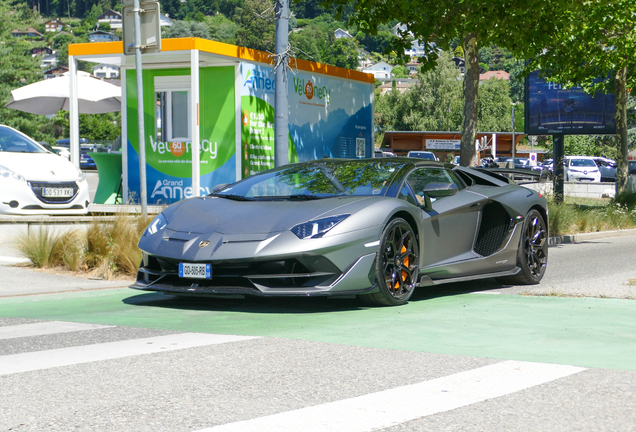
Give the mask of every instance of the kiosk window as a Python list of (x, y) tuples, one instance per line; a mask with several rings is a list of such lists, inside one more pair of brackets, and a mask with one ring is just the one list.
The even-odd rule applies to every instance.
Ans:
[(190, 76), (171, 76), (169, 77), (155, 77), (155, 101), (156, 105), (155, 114), (155, 133), (157, 141), (172, 142), (183, 142), (191, 140), (190, 125)]

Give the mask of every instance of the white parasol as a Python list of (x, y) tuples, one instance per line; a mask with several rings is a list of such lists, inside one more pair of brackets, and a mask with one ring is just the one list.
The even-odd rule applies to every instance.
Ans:
[[(11, 97), (6, 107), (34, 114), (53, 114), (61, 110), (69, 111), (70, 78), (67, 73), (62, 76), (37, 82), (11, 91)], [(77, 81), (79, 108), (79, 112), (85, 114), (97, 114), (121, 111), (121, 88), (117, 86), (92, 77), (88, 74), (83, 73), (77, 75)]]

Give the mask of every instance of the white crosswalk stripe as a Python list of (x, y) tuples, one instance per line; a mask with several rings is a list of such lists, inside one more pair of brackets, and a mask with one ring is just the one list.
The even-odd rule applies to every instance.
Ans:
[(4, 326), (0, 327), (0, 340), (5, 339), (10, 339), (24, 337), (28, 337), (48, 335), (81, 331), (92, 330), (114, 327), (114, 326), (68, 322), (56, 321), (52, 321), (50, 322), (40, 322), (11, 326)]
[(412, 385), (405, 386), (357, 397), (263, 417), (204, 429), (198, 432), (259, 432), (263, 431), (290, 432), (302, 431), (307, 432), (366, 432), (389, 427), (430, 415), (455, 409), (516, 392), (574, 374), (581, 372), (584, 368), (560, 365), (515, 361), (506, 361), (499, 363)]
[[(585, 368), (572, 366), (509, 360), (415, 384), (398, 387), (364, 395), (238, 422), (224, 424), (199, 430), (198, 432), (259, 432), (263, 431), (290, 432), (368, 432), (394, 426), (428, 416), (464, 407), (491, 399), (504, 396), (582, 372)], [(122, 358), (255, 339), (259, 337), (197, 333), (179, 333), (168, 335), (0, 356), (0, 376)], [(88, 330), (100, 330), (111, 326), (53, 321), (0, 327), (0, 340), (7, 339), (58, 334)]]
[(31, 371), (98, 361), (115, 359), (133, 356), (185, 349), (190, 348), (253, 339), (257, 337), (245, 336), (222, 335), (199, 333), (183, 333), (177, 334), (138, 339), (42, 351), (0, 356), (0, 376)]

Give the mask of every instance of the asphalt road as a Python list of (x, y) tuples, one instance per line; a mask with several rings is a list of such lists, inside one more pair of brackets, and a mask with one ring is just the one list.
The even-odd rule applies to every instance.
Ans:
[[(14, 266), (0, 268), (0, 430), (39, 431), (374, 431), (636, 431), (636, 294), (628, 282), (636, 276), (635, 236), (593, 240), (550, 248), (549, 269), (542, 283), (534, 287), (504, 287), (492, 281), (446, 285), (417, 292), (407, 306), (392, 308), (366, 308), (351, 300), (300, 299), (186, 300), (125, 289), (108, 289), (107, 282), (55, 276)], [(13, 251), (0, 245), (0, 263), (9, 263)], [(37, 292), (65, 291), (64, 293), (32, 295)]]

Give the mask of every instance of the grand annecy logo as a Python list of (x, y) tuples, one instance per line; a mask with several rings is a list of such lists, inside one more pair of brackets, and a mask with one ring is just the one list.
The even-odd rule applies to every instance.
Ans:
[(249, 69), (247, 72), (243, 86), (248, 87), (252, 87), (256, 89), (264, 90), (269, 91), (273, 91), (275, 87), (275, 81), (269, 77), (271, 74), (261, 71)]
[(294, 90), (298, 95), (302, 96), (304, 95), (307, 99), (311, 101), (315, 96), (319, 101), (325, 100), (327, 105), (331, 104), (330, 103), (330, 99), (331, 89), (329, 89), (325, 86), (319, 87), (315, 87), (313, 82), (309, 79), (293, 78)]

